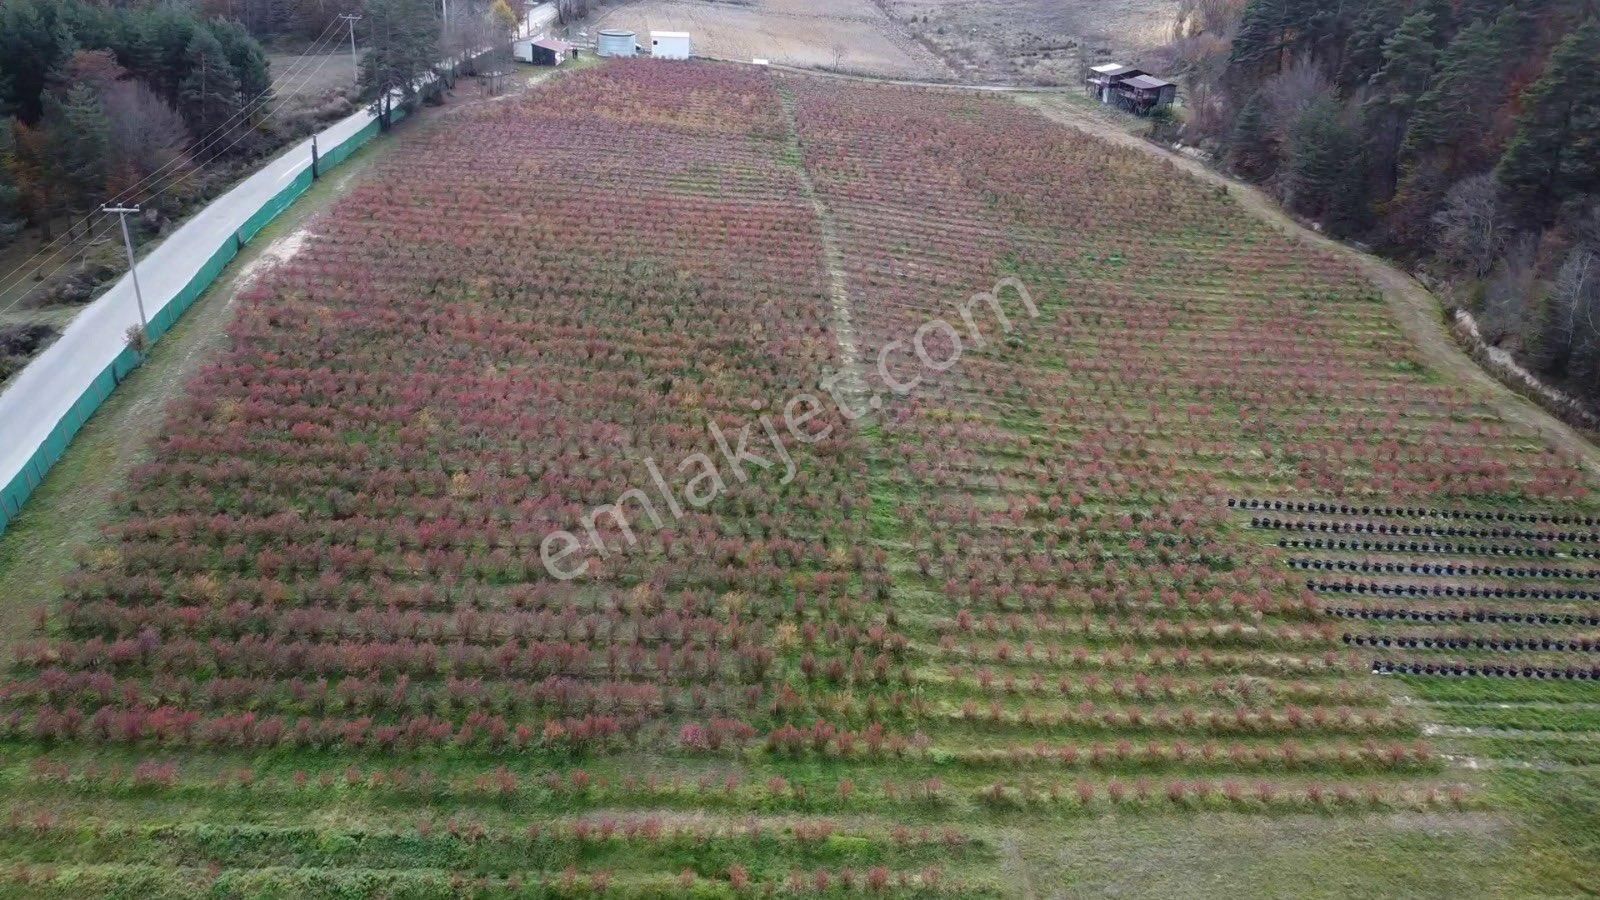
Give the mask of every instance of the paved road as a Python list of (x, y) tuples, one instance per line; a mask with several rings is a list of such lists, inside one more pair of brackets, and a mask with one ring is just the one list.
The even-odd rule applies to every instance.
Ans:
[[(90, 386), (124, 348), (126, 332), (139, 321), (132, 281), (126, 275), (76, 316), (59, 339), (26, 366), (0, 394), (0, 485), (9, 484), (23, 469), (46, 437)], [(288, 183), (310, 167), (311, 143), (309, 138), (292, 147), (189, 219), (144, 257), (138, 265), (147, 313), (152, 320), (205, 264), (224, 242)], [(364, 109), (318, 133), (319, 147), (333, 148), (368, 125), (373, 117)]]

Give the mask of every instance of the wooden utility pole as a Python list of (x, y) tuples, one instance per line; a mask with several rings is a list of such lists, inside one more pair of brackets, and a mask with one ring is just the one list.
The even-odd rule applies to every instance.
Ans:
[(360, 82), (359, 61), (356, 49), (354, 23), (362, 18), (358, 15), (342, 14), (338, 18), (347, 22), (349, 27), (350, 47), (353, 67), (355, 74), (356, 84), (359, 89)]

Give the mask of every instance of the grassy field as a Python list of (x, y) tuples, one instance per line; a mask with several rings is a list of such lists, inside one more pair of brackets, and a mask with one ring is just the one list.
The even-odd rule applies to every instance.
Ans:
[[(718, 896), (869, 893), (914, 896), (1568, 896), (1598, 884), (1597, 687), (1558, 674), (1587, 666), (1584, 596), (1596, 513), (1582, 468), (1423, 366), (1366, 285), (1344, 263), (1294, 245), (1214, 189), (997, 98), (829, 81), (736, 66), (613, 62), (417, 126), (336, 201), (291, 259), (204, 302), (90, 425), (0, 546), (15, 658), (1, 691), (2, 890), (16, 896)], [(1536, 665), (1544, 677), (1372, 675), (1374, 667)], [(542, 184), (537, 203), (507, 203), (504, 183)]]

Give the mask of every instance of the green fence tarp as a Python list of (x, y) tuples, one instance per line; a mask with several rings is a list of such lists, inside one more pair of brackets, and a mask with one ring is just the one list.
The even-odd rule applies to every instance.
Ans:
[(380, 133), (379, 124), (375, 119), (350, 138), (333, 148), (319, 154), (319, 170), (326, 171), (341, 163), (367, 142)]
[[(124, 348), (74, 403), (10, 483), (0, 488), (0, 534), (19, 514), (25, 502), (42, 482), (46, 472), (58, 461), (74, 437), (127, 375), (137, 368), (140, 358), (130, 349)], [(165, 334), (208, 288), (248, 242), (311, 187), (313, 180), (309, 167), (270, 199), (233, 234), (228, 236), (197, 273), (149, 322), (148, 339), (152, 343)], [(319, 155), (319, 174), (339, 165), (380, 132), (375, 120), (332, 149)], [(404, 117), (397, 108), (393, 122)]]

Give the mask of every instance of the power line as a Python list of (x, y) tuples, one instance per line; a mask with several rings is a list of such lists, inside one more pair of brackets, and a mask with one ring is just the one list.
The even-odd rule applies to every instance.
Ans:
[[(37, 250), (26, 259), (0, 278), (0, 293), (16, 285), (14, 278), (29, 267), (42, 255), (53, 256), (76, 240), (72, 235), (80, 227), (86, 225), (95, 215), (91, 212), (69, 225), (59, 236)], [(200, 153), (215, 139), (220, 140), (219, 133), (228, 128), (237, 117), (254, 113), (260, 105), (268, 101), (273, 91), (270, 85), (195, 145), (191, 153)], [(118, 192), (111, 202), (118, 202), (128, 199), (133, 191), (141, 187), (150, 180), (183, 161), (186, 157), (180, 156), (169, 161), (134, 184)], [(335, 24), (331, 21), (323, 32), (291, 65), (285, 81), (292, 80), (309, 61), (308, 57), (327, 36)], [(67, 245), (56, 247), (64, 240), (68, 241)]]
[[(171, 187), (172, 183), (186, 175), (184, 171), (175, 171), (164, 177), (161, 183), (147, 188), (149, 202)], [(192, 160), (197, 168), (215, 160), (249, 136), (250, 131), (240, 131), (228, 145), (216, 150), (205, 160)], [(300, 83), (300, 87), (308, 83), (327, 62), (327, 56), (323, 55), (316, 67), (306, 74)], [(269, 117), (280, 110), (291, 101), (293, 97), (284, 97), (265, 114)]]
[[(160, 185), (152, 189), (151, 200), (159, 197), (161, 193), (170, 187), (172, 181), (183, 176), (183, 172), (177, 172), (170, 176), (167, 184)], [(58, 265), (47, 274), (39, 279), (42, 283), (52, 277), (62, 269), (74, 262), (69, 257)], [(214, 154), (212, 159), (216, 158), (243, 139), (247, 135), (241, 134), (228, 146)], [(325, 56), (317, 67), (302, 80), (302, 84), (308, 82), (327, 60)], [(8, 311), (20, 303), (27, 296), (25, 292), (0, 312)], [(110, 231), (109, 226), (97, 234), (91, 233), (90, 239), (100, 238)], [(271, 112), (275, 112), (288, 102), (287, 97), (279, 103)], [(14, 281), (8, 286), (0, 289), (2, 291), (21, 282)], [(86, 221), (90, 217), (84, 217)]]
[[(76, 222), (72, 223), (62, 235), (37, 251), (0, 279), (0, 294), (17, 287), (27, 276), (27, 271), (40, 256), (53, 257), (76, 244), (78, 239), (74, 238), (59, 247), (54, 246), (81, 226), (86, 226), (96, 213), (89, 213)], [(179, 157), (144, 178), (137, 184), (120, 192), (110, 202), (121, 202), (128, 198), (130, 191), (140, 187), (176, 163), (187, 159), (197, 167), (201, 167), (218, 158), (246, 137), (249, 132), (244, 132), (235, 137), (229, 144), (202, 160), (191, 157)], [(148, 203), (156, 199), (174, 183), (188, 173), (183, 170), (173, 170), (146, 189)], [(302, 86), (310, 81), (327, 61), (326, 54), (318, 54), (320, 58), (315, 67), (301, 78), (298, 86)], [(36, 279), (44, 282), (74, 261), (69, 257), (44, 276)], [(94, 234), (92, 227), (86, 229), (84, 241), (91, 241), (103, 237), (109, 229)], [(269, 116), (280, 110), (289, 102), (289, 98), (283, 98), (268, 112)], [(16, 306), (26, 296), (26, 292), (0, 312), (7, 311)], [(315, 45), (299, 57), (306, 60)], [(222, 125), (211, 133), (215, 134), (228, 126)], [(292, 75), (285, 79), (285, 85), (296, 77)], [(264, 97), (271, 93), (270, 89), (257, 97)], [(213, 147), (221, 138), (209, 142)], [(194, 152), (203, 153), (206, 148), (202, 147)], [(299, 69), (304, 67), (297, 64), (290, 69)], [(46, 263), (41, 263), (37, 268), (42, 268)]]

